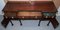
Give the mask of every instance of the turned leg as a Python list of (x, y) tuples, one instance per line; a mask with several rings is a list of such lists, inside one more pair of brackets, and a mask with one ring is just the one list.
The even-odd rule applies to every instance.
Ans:
[(40, 24), (41, 20), (39, 20), (38, 26), (40, 26)]
[(20, 19), (19, 21), (21, 26), (22, 26), (22, 23)]
[(50, 23), (50, 20), (47, 25), (48, 27)]
[(10, 20), (12, 27), (14, 25), (11, 20)]

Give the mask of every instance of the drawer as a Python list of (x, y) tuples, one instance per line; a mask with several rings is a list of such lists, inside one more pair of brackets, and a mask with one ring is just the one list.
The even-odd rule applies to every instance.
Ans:
[(19, 12), (18, 11), (17, 16), (42, 16), (41, 12)]
[(43, 17), (48, 18), (54, 18), (56, 15), (56, 13), (51, 13), (45, 12), (47, 13), (43, 13)]
[(18, 12), (17, 15), (17, 17), (22, 18), (37, 18), (40, 17), (38, 18), (42, 17), (42, 16), (41, 12)]
[(55, 13), (43, 13), (44, 16), (55, 16), (57, 14)]
[(5, 11), (4, 16), (9, 17), (16, 17), (16, 13), (14, 12), (6, 12)]

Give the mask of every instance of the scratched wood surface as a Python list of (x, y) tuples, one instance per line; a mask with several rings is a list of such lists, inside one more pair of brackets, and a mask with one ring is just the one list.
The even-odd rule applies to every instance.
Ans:
[(11, 1), (7, 2), (7, 3), (3, 11), (35, 11), (48, 12), (56, 12), (57, 11), (55, 6), (53, 2), (51, 1), (32, 1), (31, 3), (27, 1), (28, 2), (24, 1), (23, 2), (21, 1), (22, 2), (17, 1), (19, 2), (14, 1)]

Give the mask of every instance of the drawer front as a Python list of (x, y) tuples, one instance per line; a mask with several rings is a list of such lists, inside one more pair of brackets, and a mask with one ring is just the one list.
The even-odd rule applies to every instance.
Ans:
[(16, 13), (14, 12), (5, 12), (4, 16), (9, 17), (16, 17)]
[(55, 13), (43, 13), (44, 16), (55, 16)]
[(18, 11), (17, 16), (42, 16), (41, 12), (19, 12)]
[(40, 17), (38, 18), (42, 17), (42, 16), (41, 12), (18, 12), (17, 15), (18, 18), (37, 18)]
[(46, 18), (54, 18), (56, 15), (56, 13), (43, 13), (43, 17)]

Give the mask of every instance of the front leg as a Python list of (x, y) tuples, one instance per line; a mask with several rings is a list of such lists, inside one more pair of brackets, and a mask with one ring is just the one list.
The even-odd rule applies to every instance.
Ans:
[(22, 23), (20, 19), (19, 21), (21, 26), (22, 26)]
[(4, 27), (6, 28), (10, 20), (9, 19), (4, 17), (4, 18), (1, 23), (3, 26)]
[(40, 24), (41, 20), (39, 20), (38, 26), (40, 26)]
[(59, 24), (59, 23), (56, 18), (52, 18), (54, 19), (50, 19), (51, 22), (54, 28), (57, 28)]
[(50, 23), (50, 20), (47, 25), (48, 27)]
[(12, 27), (14, 25), (11, 20), (10, 20)]

